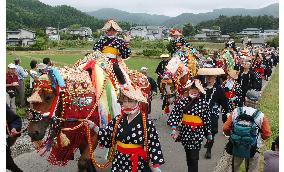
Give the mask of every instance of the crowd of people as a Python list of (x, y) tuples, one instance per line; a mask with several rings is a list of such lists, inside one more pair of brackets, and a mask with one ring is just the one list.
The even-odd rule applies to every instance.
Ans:
[[(258, 106), (261, 95), (263, 79), (268, 80), (271, 75), (273, 67), (279, 63), (278, 49), (271, 47), (256, 47), (248, 44), (245, 48), (236, 47), (233, 39), (226, 43), (225, 49), (211, 52), (207, 58), (187, 42), (180, 30), (172, 30), (171, 53), (161, 55), (162, 60), (157, 67), (156, 72), (158, 76), (157, 82), (149, 76), (147, 66), (142, 67), (140, 72), (147, 77), (151, 90), (148, 95), (143, 94), (140, 88), (130, 80), (127, 69), (120, 63), (123, 59), (127, 59), (132, 54), (129, 45), (130, 38), (127, 36), (122, 39), (117, 36), (122, 30), (114, 20), (108, 20), (102, 30), (106, 33), (94, 46), (93, 50), (102, 52), (105, 56), (107, 61), (111, 62), (113, 71), (119, 84), (120, 93), (118, 99), (122, 113), (110, 121), (106, 127), (97, 126), (94, 122), (88, 120), (91, 130), (98, 135), (100, 145), (109, 148), (113, 147), (113, 138), (115, 139), (116, 147), (112, 161), (112, 171), (161, 171), (160, 166), (165, 163), (158, 133), (152, 120), (147, 117), (151, 114), (151, 103), (153, 96), (157, 95), (159, 89), (163, 103), (163, 109), (173, 104), (172, 110), (168, 112), (167, 124), (171, 129), (171, 137), (177, 142), (181, 142), (184, 148), (189, 172), (198, 172), (199, 153), (205, 137), (207, 143), (203, 146), (207, 149), (205, 159), (210, 159), (215, 137), (218, 132), (219, 116), (222, 116), (224, 136), (229, 137), (225, 150), (233, 156), (232, 166), (234, 171), (239, 171), (241, 163), (245, 160), (246, 171), (258, 171), (259, 151), (263, 144), (263, 141), (271, 137), (269, 120), (265, 114), (258, 110)], [(18, 57), (14, 63), (9, 64), (6, 76), (6, 92), (7, 108), (13, 111), (8, 113), (14, 115), (16, 108), (15, 97), (19, 96), (19, 106), (24, 107), (26, 103), (24, 81), (30, 75), (30, 90), (33, 91), (33, 83), (41, 74), (46, 72), (46, 67), (53, 65), (49, 58), (43, 59), (43, 63), (37, 64), (36, 59), (30, 62), (30, 71), (25, 70), (20, 66), (21, 62)], [(176, 78), (169, 71), (169, 63), (174, 56), (178, 56), (180, 61), (189, 69), (188, 78), (183, 86), (179, 88), (175, 87)], [(278, 154), (280, 140), (276, 139), (274, 143), (272, 151), (265, 152), (265, 171), (272, 171), (278, 168), (275, 159)], [(13, 137), (18, 134), (20, 125), (7, 128), (8, 136)], [(146, 112), (141, 111), (140, 103), (149, 104)], [(168, 101), (169, 95), (174, 95), (174, 101)], [(10, 143), (7, 147), (7, 154), (10, 154)], [(166, 87), (172, 82), (172, 87)], [(7, 163), (7, 168), (13, 170)]]

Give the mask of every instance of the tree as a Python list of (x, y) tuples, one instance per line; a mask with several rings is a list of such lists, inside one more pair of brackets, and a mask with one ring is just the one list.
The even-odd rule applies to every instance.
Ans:
[(271, 47), (275, 47), (275, 48), (279, 47), (279, 36), (280, 35), (276, 36), (271, 39), (267, 41), (267, 44)]
[(190, 36), (192, 36), (196, 34), (196, 29), (194, 28), (195, 27), (190, 24), (192, 23), (187, 23), (189, 24), (184, 25), (183, 30), (183, 34), (185, 37)]
[(69, 26), (69, 29), (79, 29), (81, 26), (81, 24), (73, 24)]

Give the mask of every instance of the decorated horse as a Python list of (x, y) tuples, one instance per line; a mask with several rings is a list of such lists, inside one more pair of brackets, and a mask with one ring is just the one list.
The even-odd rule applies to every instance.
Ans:
[[(97, 135), (89, 133), (89, 126), (86, 121), (86, 119), (93, 121), (99, 126), (103, 127), (114, 117), (120, 113), (120, 106), (117, 101), (118, 91), (119, 85), (111, 67), (104, 59), (100, 53), (94, 53), (77, 62), (73, 67), (56, 68), (52, 67), (47, 69), (45, 74), (41, 75), (35, 82), (33, 93), (28, 99), (31, 108), (28, 109), (28, 118), (30, 121), (28, 128), (28, 132), (32, 142), (35, 143), (36, 149), (42, 156), (50, 151), (48, 160), (51, 164), (56, 165), (65, 166), (69, 160), (74, 159), (74, 154), (77, 149), (80, 149), (81, 156), (78, 161), (78, 167), (79, 171), (96, 171), (95, 166), (101, 168), (105, 167), (98, 164), (95, 160), (93, 152), (97, 145)], [(146, 78), (139, 77), (139, 72), (127, 70), (130, 75), (128, 75), (132, 81), (139, 83), (144, 87), (144, 94), (146, 95), (150, 85)]]
[(184, 87), (186, 84), (186, 82), (192, 78), (197, 75), (198, 62), (195, 53), (198, 51), (194, 48), (190, 47), (182, 47), (181, 49), (174, 54), (172, 59), (169, 62), (167, 66), (167, 71), (171, 73), (175, 87), (175, 89), (177, 96), (177, 100), (183, 97), (184, 91)]

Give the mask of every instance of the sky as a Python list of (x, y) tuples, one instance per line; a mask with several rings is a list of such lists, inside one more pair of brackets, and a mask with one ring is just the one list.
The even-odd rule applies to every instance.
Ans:
[(254, 9), (261, 8), (274, 3), (278, 3), (278, 0), (193, 0), (134, 0), (39, 0), (46, 4), (54, 6), (55, 5), (68, 5), (76, 8), (82, 11), (86, 12), (95, 11), (102, 8), (113, 8), (129, 12), (141, 13), (156, 14), (160, 14), (174, 17), (182, 13), (200, 13), (212, 11), (213, 9), (226, 8), (241, 8)]

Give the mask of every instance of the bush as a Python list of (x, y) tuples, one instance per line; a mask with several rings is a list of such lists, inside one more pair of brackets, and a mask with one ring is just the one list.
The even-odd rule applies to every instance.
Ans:
[(279, 36), (275, 36), (277, 37), (274, 37), (271, 39), (267, 41), (267, 44), (271, 47), (275, 47), (275, 48), (279, 47)]
[(143, 55), (148, 57), (149, 56), (159, 56), (164, 52), (157, 49), (145, 49), (145, 51), (144, 49), (142, 53)]
[(17, 46), (6, 46), (6, 50), (9, 51), (37, 51), (42, 50), (38, 47), (34, 47), (30, 46), (31, 47), (25, 46), (27, 47)]

